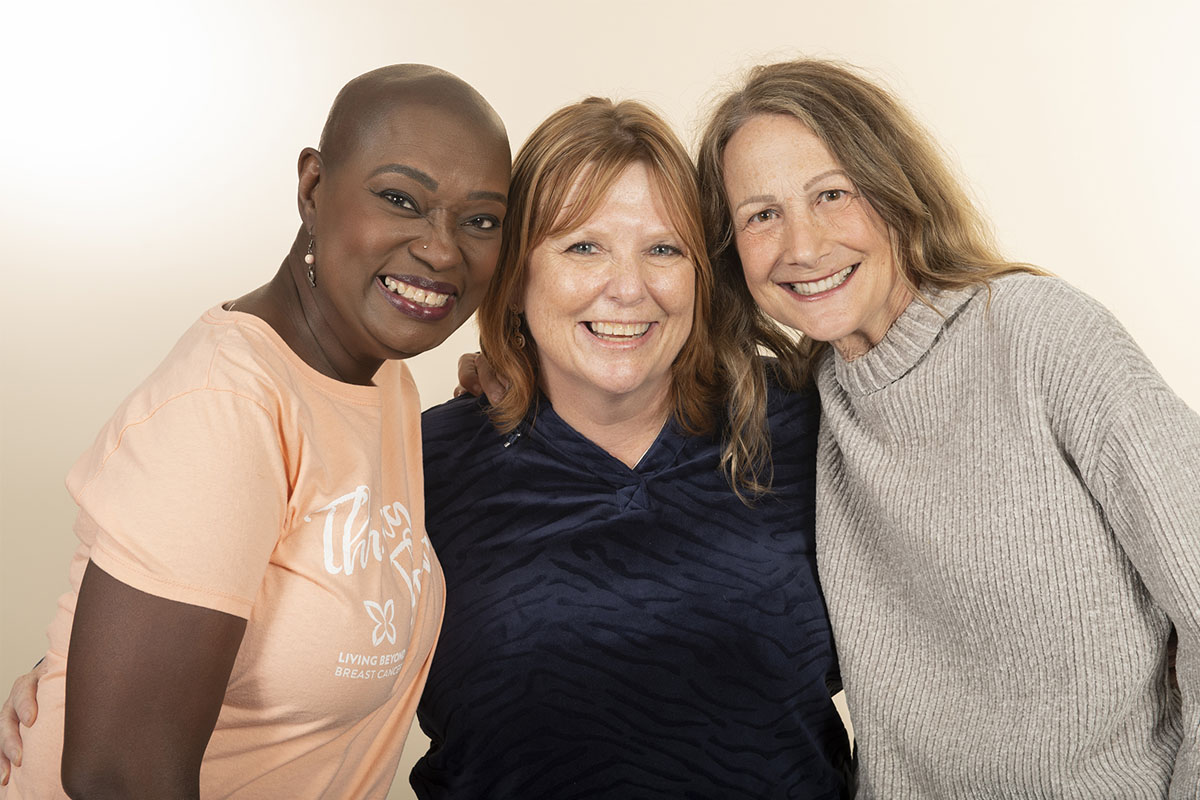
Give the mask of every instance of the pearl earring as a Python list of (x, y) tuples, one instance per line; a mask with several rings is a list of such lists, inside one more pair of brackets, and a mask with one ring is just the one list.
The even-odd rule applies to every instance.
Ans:
[(307, 273), (307, 278), (311, 288), (316, 286), (315, 271), (314, 239), (311, 236), (310, 239), (304, 261), (308, 266)]

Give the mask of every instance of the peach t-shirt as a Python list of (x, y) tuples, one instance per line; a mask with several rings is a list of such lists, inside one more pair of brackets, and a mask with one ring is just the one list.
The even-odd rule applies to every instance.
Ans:
[(64, 596), (48, 633), (50, 674), (39, 685), (39, 721), (26, 731), (24, 765), (14, 771), (8, 798), (64, 797), (59, 783), (66, 656), (76, 595), (88, 559), (119, 580), (147, 593), (240, 616), (249, 621), (201, 772), (202, 796), (252, 798), (384, 798), (390, 786), (427, 672), (443, 611), (444, 581), (425, 532), (418, 396), (411, 375), (400, 361), (384, 366), (372, 387), (343, 384), (313, 371), (258, 317), (214, 308), (189, 330), (154, 374), (125, 401), (67, 477), (67, 487), (80, 508), (75, 528), (80, 544), (71, 566), (72, 591)]

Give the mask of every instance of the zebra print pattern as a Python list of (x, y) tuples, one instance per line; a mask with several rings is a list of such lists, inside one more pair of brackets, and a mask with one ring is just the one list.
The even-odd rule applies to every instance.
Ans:
[(719, 442), (682, 435), (669, 423), (636, 469), (630, 469), (569, 427), (545, 401), (516, 433), (503, 437), (490, 425), (478, 401), (463, 397), (427, 412), (423, 418), (428, 530), (448, 581), (445, 621), (418, 717), (433, 746), (412, 772), (412, 785), (421, 798), (799, 798), (844, 798), (850, 759), (845, 731), (829, 698), (837, 669), (825, 607), (817, 585), (813, 547), (814, 469), (818, 406), (814, 395), (774, 394), (771, 409), (776, 492), (750, 509), (735, 498), (718, 469)]

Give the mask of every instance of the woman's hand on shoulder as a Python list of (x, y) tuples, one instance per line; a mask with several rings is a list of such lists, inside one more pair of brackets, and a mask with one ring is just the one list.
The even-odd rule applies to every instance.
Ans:
[(71, 636), (67, 670), (62, 771), (63, 787), (74, 797), (198, 797), (200, 764), (218, 716), (247, 621), (234, 615), (145, 593), (128, 585), (89, 562), (80, 587)]
[(22, 742), (19, 726), (23, 725), (28, 728), (36, 721), (38, 711), (37, 700), (37, 685), (47, 669), (44, 661), (39, 661), (31, 671), (18, 677), (13, 684), (8, 697), (0, 709), (0, 785), (7, 785), (11, 772), (12, 766), (20, 766), (23, 755)]
[(485, 392), (489, 402), (496, 403), (501, 399), (509, 387), (502, 382), (493, 370), (488, 360), (480, 352), (463, 354), (458, 361), (458, 378), (459, 384), (454, 391), (455, 398), (467, 393), (477, 397)]

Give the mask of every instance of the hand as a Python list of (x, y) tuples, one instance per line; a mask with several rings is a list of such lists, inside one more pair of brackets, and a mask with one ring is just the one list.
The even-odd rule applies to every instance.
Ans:
[(23, 754), (19, 725), (32, 726), (36, 720), (38, 711), (37, 702), (37, 685), (47, 669), (45, 662), (41, 660), (29, 673), (19, 676), (14, 682), (10, 694), (0, 710), (0, 786), (8, 784), (12, 766), (20, 766)]
[(487, 359), (479, 353), (469, 353), (461, 355), (458, 364), (458, 375), (459, 385), (454, 391), (455, 398), (468, 393), (476, 397), (485, 392), (490, 402), (496, 403), (503, 397), (508, 387), (506, 383), (502, 382), (492, 369)]

